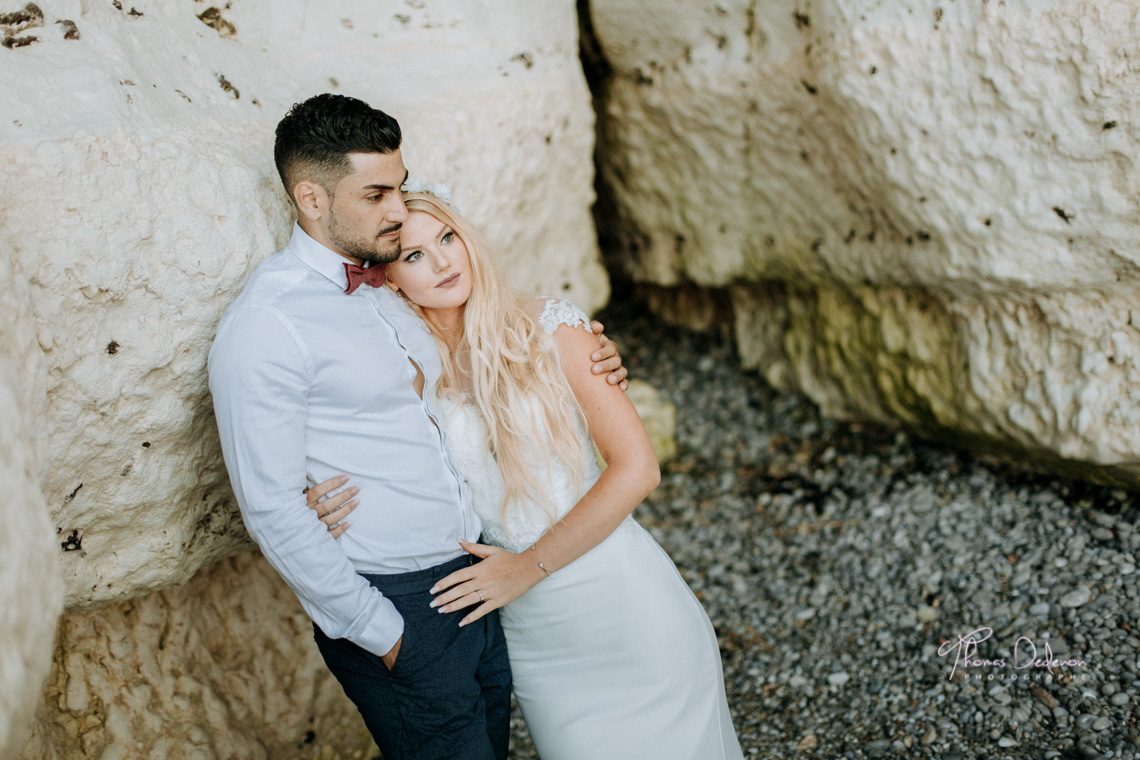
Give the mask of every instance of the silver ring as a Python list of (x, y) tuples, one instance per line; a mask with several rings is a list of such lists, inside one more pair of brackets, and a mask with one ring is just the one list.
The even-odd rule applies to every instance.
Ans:
[(477, 589), (476, 588), (476, 592), (480, 597), (481, 601), (486, 601), (481, 591)]

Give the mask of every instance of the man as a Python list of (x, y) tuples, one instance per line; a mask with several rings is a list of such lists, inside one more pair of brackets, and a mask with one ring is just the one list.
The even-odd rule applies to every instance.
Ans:
[[(428, 607), (434, 582), (474, 560), (463, 552), (457, 540), (478, 541), (480, 525), (451, 461), (437, 417), (433, 389), (442, 369), (437, 349), (424, 323), (382, 284), (384, 264), (398, 257), (400, 227), (408, 215), (399, 190), (407, 175), (400, 152), (401, 132), (396, 120), (358, 100), (325, 93), (294, 106), (278, 125), (275, 148), (276, 166), (299, 214), (289, 246), (262, 264), (223, 317), (209, 359), (209, 377), (225, 460), (245, 523), (267, 559), (291, 587), (314, 622), (315, 638), (326, 662), (363, 715), (386, 760), (405, 758), (507, 758), (510, 671), (497, 613), (460, 629), (456, 620)], [(361, 489), (352, 530), (335, 538), (305, 501), (304, 488), (343, 472)], [(625, 374), (612, 342), (605, 341), (594, 355), (596, 372), (611, 371), (610, 382), (622, 382)]]

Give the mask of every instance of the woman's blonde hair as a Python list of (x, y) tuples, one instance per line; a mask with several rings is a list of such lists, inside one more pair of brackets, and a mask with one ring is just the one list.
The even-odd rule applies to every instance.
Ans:
[[(584, 465), (575, 425), (584, 417), (563, 371), (555, 345), (527, 310), (528, 299), (519, 297), (510, 288), (483, 236), (450, 206), (430, 193), (412, 193), (404, 195), (408, 210), (425, 212), (449, 227), (467, 245), (472, 275), (472, 293), (463, 308), (463, 332), (454, 354), (433, 324), (425, 318), (442, 356), (443, 372), (436, 391), (441, 396), (449, 395), (459, 401), (463, 394), (458, 357), (467, 352), (473, 401), (488, 430), (490, 451), (496, 460), (504, 482), (503, 525), (508, 525), (508, 510), (528, 498), (541, 507), (553, 525), (556, 507), (548, 490), (549, 478), (539, 478), (543, 465), (547, 474), (552, 462), (533, 455), (549, 451), (570, 471), (574, 492), (580, 487)], [(412, 307), (422, 318), (423, 312), (413, 302)], [(545, 425), (535, 426), (536, 415)]]

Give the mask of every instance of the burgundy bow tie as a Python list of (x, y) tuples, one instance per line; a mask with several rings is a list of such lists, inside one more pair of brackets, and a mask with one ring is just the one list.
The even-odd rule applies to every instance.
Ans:
[(375, 288), (383, 286), (386, 279), (386, 265), (377, 264), (367, 268), (349, 263), (344, 263), (348, 285), (344, 292), (351, 295), (362, 283)]

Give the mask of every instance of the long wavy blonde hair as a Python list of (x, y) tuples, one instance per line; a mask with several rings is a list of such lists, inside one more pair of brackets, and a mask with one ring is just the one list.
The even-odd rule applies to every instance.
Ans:
[[(461, 399), (467, 378), (475, 405), (489, 434), (488, 446), (499, 467), (504, 485), (503, 524), (508, 526), (507, 513), (528, 499), (541, 507), (553, 525), (556, 507), (548, 486), (551, 461), (533, 457), (533, 453), (550, 451), (569, 471), (575, 493), (581, 485), (584, 465), (575, 426), (584, 416), (563, 371), (554, 341), (547, 335), (528, 311), (529, 298), (520, 297), (511, 290), (483, 236), (450, 206), (429, 193), (411, 193), (404, 196), (408, 210), (425, 212), (449, 227), (467, 245), (472, 275), (472, 293), (463, 308), (463, 333), (454, 352), (430, 320), (425, 319), (435, 339), (442, 358), (443, 370), (436, 394)], [(458, 357), (468, 357), (470, 367), (462, 367)], [(409, 302), (416, 312), (425, 316), (418, 306)], [(536, 416), (545, 425), (534, 425)]]

